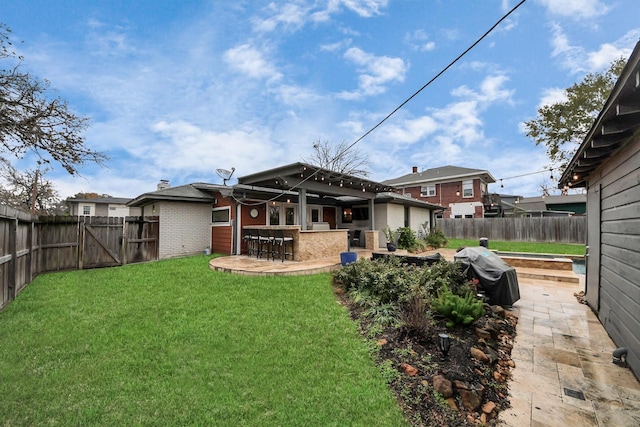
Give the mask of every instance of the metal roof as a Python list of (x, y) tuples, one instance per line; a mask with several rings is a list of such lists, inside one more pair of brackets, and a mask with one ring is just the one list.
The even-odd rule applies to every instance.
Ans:
[(244, 176), (238, 178), (238, 184), (276, 189), (283, 191), (297, 191), (304, 189), (311, 193), (319, 195), (340, 196), (351, 196), (363, 199), (374, 199), (377, 193), (392, 191), (396, 190), (393, 186), (369, 180), (365, 178), (341, 173), (305, 163), (298, 162)]

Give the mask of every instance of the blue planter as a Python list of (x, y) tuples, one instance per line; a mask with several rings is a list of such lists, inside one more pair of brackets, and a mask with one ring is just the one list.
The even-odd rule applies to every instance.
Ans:
[(346, 266), (346, 265), (357, 261), (357, 253), (355, 252), (341, 252), (340, 254), (340, 258), (342, 266)]

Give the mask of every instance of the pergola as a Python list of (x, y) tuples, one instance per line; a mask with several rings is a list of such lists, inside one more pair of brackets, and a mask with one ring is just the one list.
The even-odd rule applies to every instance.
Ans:
[(378, 193), (398, 191), (394, 187), (360, 177), (329, 170), (305, 163), (298, 162), (238, 178), (238, 183), (234, 191), (260, 192), (264, 195), (267, 189), (275, 199), (280, 194), (284, 197), (289, 197), (297, 194), (299, 208), (301, 229), (306, 231), (307, 223), (306, 213), (307, 197), (313, 197), (320, 200), (330, 197), (335, 198), (348, 196), (369, 202), (370, 222), (374, 225), (374, 201)]

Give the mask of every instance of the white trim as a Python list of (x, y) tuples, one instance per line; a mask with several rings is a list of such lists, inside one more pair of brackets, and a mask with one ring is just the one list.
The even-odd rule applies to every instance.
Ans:
[[(226, 226), (230, 226), (231, 224), (231, 206), (223, 206), (225, 207), (212, 208), (211, 221), (212, 228), (213, 227)], [(213, 212), (220, 211), (224, 211), (222, 210), (226, 210), (228, 214), (228, 221), (224, 222), (213, 222)]]

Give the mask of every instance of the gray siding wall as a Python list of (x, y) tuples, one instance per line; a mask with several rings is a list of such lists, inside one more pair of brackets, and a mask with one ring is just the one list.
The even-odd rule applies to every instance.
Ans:
[[(599, 318), (612, 339), (618, 347), (627, 347), (629, 351), (627, 360), (636, 376), (640, 376), (640, 143), (640, 139), (637, 134), (635, 140), (614, 157), (602, 164), (589, 179), (589, 187), (594, 188), (600, 187), (600, 213), (601, 221), (597, 230), (595, 224), (590, 224), (587, 238), (597, 244), (596, 235), (600, 232)], [(593, 286), (593, 283), (588, 283), (586, 287)]]

